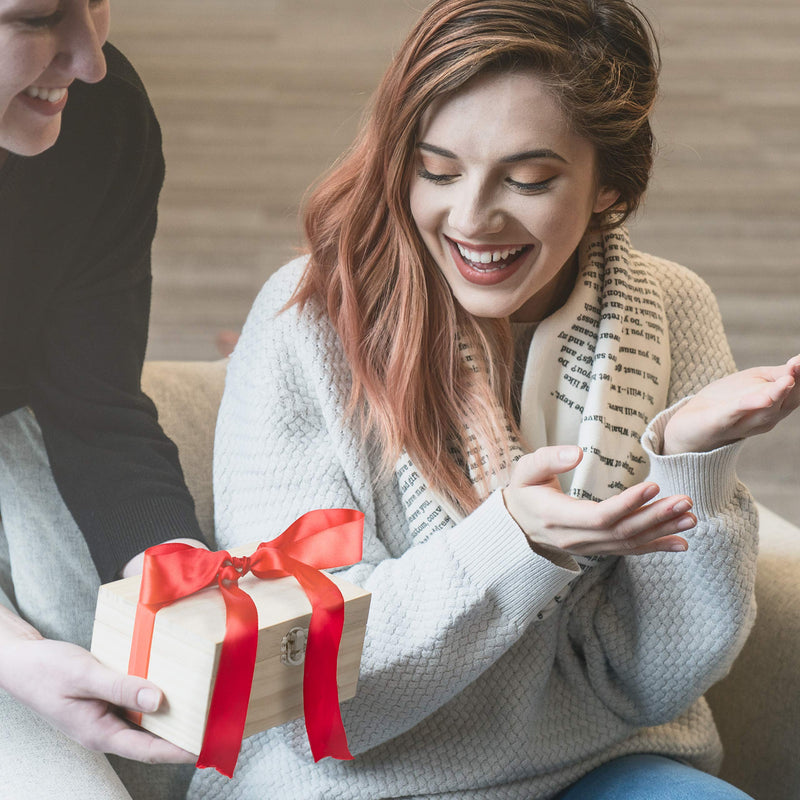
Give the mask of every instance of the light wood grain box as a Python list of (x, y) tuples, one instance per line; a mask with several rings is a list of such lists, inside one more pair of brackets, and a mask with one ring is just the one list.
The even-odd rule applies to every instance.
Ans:
[[(197, 755), (200, 751), (225, 629), (225, 604), (219, 589), (214, 585), (161, 609), (155, 618), (148, 678), (163, 690), (166, 700), (155, 714), (142, 714), (142, 727)], [(250, 574), (242, 577), (238, 585), (252, 597), (258, 610), (259, 626), (257, 658), (244, 733), (245, 737), (303, 716), (303, 663), (289, 663), (297, 660), (298, 637), (302, 648), (303, 635), (289, 634), (296, 629), (307, 631), (311, 615), (311, 604), (293, 576), (263, 581)], [(103, 585), (99, 592), (91, 649), (97, 659), (115, 670), (127, 672), (140, 580), (137, 576)], [(370, 593), (326, 571), (342, 592), (345, 603), (345, 622), (339, 650), (337, 679), (340, 702), (355, 696), (370, 599)], [(250, 555), (257, 545), (229, 550), (233, 556)]]

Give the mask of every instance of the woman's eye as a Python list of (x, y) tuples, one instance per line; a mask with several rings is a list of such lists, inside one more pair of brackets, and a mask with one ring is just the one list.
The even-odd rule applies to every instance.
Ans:
[(423, 179), (427, 180), (436, 184), (445, 184), (450, 182), (457, 178), (458, 174), (441, 174), (433, 173), (423, 167), (418, 169), (418, 176)]
[(55, 27), (60, 21), (62, 17), (62, 13), (60, 10), (46, 16), (23, 18), (21, 21), (26, 27), (34, 29), (45, 29)]
[(536, 182), (523, 182), (517, 181), (511, 178), (507, 178), (507, 182), (511, 187), (520, 192), (527, 194), (534, 194), (546, 190), (554, 179), (555, 176)]

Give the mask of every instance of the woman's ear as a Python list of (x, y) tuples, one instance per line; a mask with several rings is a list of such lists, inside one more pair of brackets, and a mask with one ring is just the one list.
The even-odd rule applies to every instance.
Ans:
[(598, 191), (593, 209), (594, 214), (598, 214), (603, 213), (613, 206), (619, 200), (620, 194), (617, 190), (607, 187), (601, 187)]

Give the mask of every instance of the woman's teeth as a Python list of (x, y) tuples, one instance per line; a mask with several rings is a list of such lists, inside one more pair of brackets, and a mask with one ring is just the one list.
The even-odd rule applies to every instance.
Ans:
[(47, 101), (51, 103), (55, 103), (61, 100), (64, 96), (67, 90), (66, 88), (48, 88), (31, 86), (25, 89), (25, 94), (33, 98)]
[(496, 262), (505, 262), (510, 256), (514, 256), (521, 252), (526, 247), (522, 246), (502, 250), (477, 252), (470, 249), (456, 242), (459, 251), (461, 255), (465, 260), (477, 265), (485, 265), (492, 264)]

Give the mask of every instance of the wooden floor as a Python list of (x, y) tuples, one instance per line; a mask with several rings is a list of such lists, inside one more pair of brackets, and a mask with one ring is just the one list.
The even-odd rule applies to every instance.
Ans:
[[(153, 358), (216, 358), (215, 334), (221, 329), (238, 329), (262, 281), (297, 250), (296, 213), (304, 191), (350, 142), (365, 102), (400, 40), (425, 3), (415, 0), (113, 0), (112, 39), (134, 61), (148, 87), (163, 127), (168, 168), (154, 257), (155, 291), (149, 355)], [(659, 35), (664, 63), (661, 98), (656, 123), (661, 152), (646, 207), (631, 227), (637, 247), (691, 266), (709, 282), (717, 295), (739, 367), (781, 362), (800, 350), (800, 5), (794, 0), (641, 0)], [(740, 473), (759, 499), (800, 524), (800, 412), (775, 432), (748, 443)]]

